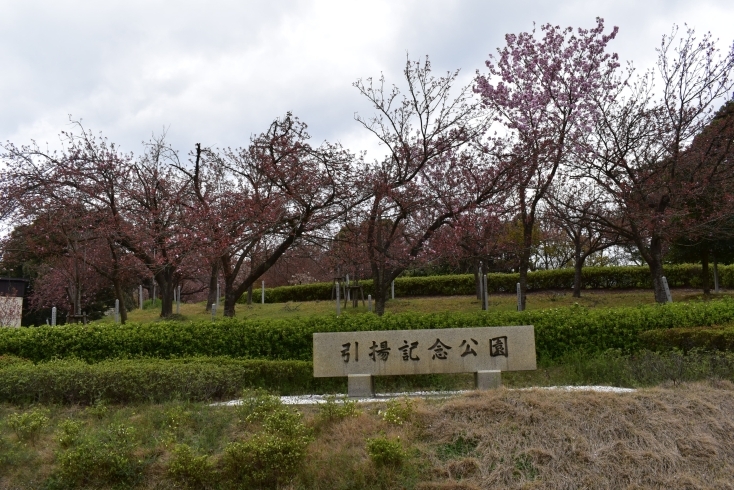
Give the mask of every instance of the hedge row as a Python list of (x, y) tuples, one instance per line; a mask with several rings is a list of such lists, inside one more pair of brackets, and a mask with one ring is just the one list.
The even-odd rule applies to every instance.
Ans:
[[(467, 274), (423, 277), (402, 277), (395, 280), (395, 293), (397, 297), (427, 296), (472, 295), (475, 291), (474, 276)], [(582, 280), (585, 288), (596, 289), (632, 289), (637, 288), (652, 289), (649, 267), (642, 267), (587, 267), (582, 270)], [(292, 301), (332, 300), (334, 286), (330, 283), (316, 283), (312, 284), (266, 288), (265, 302), (276, 303)], [(555, 289), (572, 289), (574, 280), (574, 270), (569, 268), (564, 269), (533, 271), (528, 274), (528, 289), (531, 291)], [(701, 265), (691, 264), (665, 266), (665, 274), (670, 287), (685, 287), (696, 288), (701, 287)], [(489, 293), (514, 292), (520, 275), (494, 273), (487, 275)], [(719, 266), (719, 278), (721, 287), (734, 288), (734, 265)], [(372, 280), (364, 280), (359, 282), (363, 287), (365, 296), (374, 293)], [(259, 301), (261, 297), (261, 289), (256, 289), (253, 294), (254, 301)], [(711, 283), (713, 287), (713, 269), (710, 267)], [(243, 304), (247, 298), (243, 296), (239, 301)]]
[(142, 357), (163, 359), (202, 356), (226, 356), (234, 358), (308, 361), (312, 359), (312, 334), (316, 332), (412, 329), (433, 329), (461, 327), (515, 325), (535, 325), (536, 348), (539, 358), (556, 359), (571, 351), (597, 352), (612, 348), (631, 353), (641, 347), (639, 332), (659, 328), (706, 326), (734, 321), (734, 300), (723, 299), (702, 303), (698, 302), (605, 309), (589, 309), (581, 306), (520, 312), (485, 312), (428, 314), (406, 313), (381, 317), (371, 314), (261, 321), (230, 319), (217, 321), (179, 322), (116, 325), (112, 324), (45, 326), (36, 328), (0, 329), (0, 354), (9, 354), (39, 362), (73, 357), (90, 363), (109, 359)]
[(677, 328), (647, 331), (640, 334), (641, 343), (649, 350), (661, 352), (675, 349), (687, 352), (696, 348), (707, 350), (734, 351), (734, 327), (716, 327), (714, 328)]
[(114, 360), (91, 364), (76, 360), (58, 360), (37, 364), (29, 362), (3, 362), (0, 355), (0, 401), (14, 403), (55, 403), (88, 404), (101, 400), (116, 403), (147, 402), (159, 402), (177, 399), (181, 400), (202, 401), (230, 399), (240, 396), (243, 388), (263, 388), (283, 394), (298, 394), (312, 392), (346, 392), (346, 380), (330, 378), (314, 378), (312, 363), (301, 361), (270, 361), (236, 360), (225, 358), (207, 358), (172, 360), (141, 359), (137, 360)]

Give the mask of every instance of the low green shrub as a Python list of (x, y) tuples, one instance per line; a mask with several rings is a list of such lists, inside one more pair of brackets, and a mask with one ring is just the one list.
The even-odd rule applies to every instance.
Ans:
[(168, 478), (184, 488), (203, 489), (213, 487), (216, 482), (217, 476), (214, 466), (207, 455), (203, 455), (197, 456), (191, 447), (185, 444), (179, 444), (174, 447), (172, 451), (172, 457), (168, 465), (167, 472)]
[(256, 403), (255, 408), (247, 418), (247, 423), (260, 425), (260, 430), (245, 441), (231, 443), (226, 446), (222, 458), (223, 476), (229, 481), (247, 488), (275, 488), (293, 479), (302, 468), (306, 454), (306, 450), (313, 437), (310, 429), (303, 423), (301, 414), (282, 406), (273, 409), (273, 403), (260, 396), (262, 403)]
[(359, 415), (360, 411), (355, 400), (351, 400), (347, 397), (343, 396), (338, 399), (335, 395), (330, 395), (325, 397), (325, 402), (318, 405), (318, 420), (322, 423), (328, 423)]
[(26, 442), (35, 443), (41, 431), (47, 427), (49, 422), (49, 413), (47, 409), (35, 409), (29, 411), (9, 415), (6, 421), (7, 425), (14, 431), (19, 441)]
[[(470, 274), (418, 277), (400, 277), (395, 280), (395, 297), (470, 295), (475, 293), (475, 277)], [(616, 289), (653, 288), (648, 266), (627, 266), (625, 267), (586, 267), (582, 269), (582, 284), (584, 288), (597, 289)], [(333, 283), (316, 283), (312, 284), (265, 288), (265, 303), (284, 303), (290, 301), (312, 301), (333, 299)], [(553, 289), (573, 289), (575, 271), (572, 267), (562, 269), (530, 271), (527, 278), (528, 290), (533, 291)], [(665, 265), (664, 272), (670, 287), (701, 287), (702, 268), (699, 264)], [(487, 275), (488, 293), (514, 292), (519, 278), (519, 273), (491, 273)], [(722, 287), (730, 288), (734, 286), (734, 265), (719, 266), (719, 280)], [(364, 290), (365, 297), (369, 294), (374, 295), (373, 283), (371, 279), (359, 281)], [(253, 291), (253, 298), (261, 299), (261, 289)], [(710, 283), (713, 284), (713, 268), (710, 268)], [(240, 303), (246, 303), (246, 296), (239, 298)]]
[(60, 450), (56, 456), (56, 473), (51, 477), (56, 487), (65, 488), (97, 488), (103, 486), (131, 486), (142, 477), (143, 463), (136, 457), (135, 452), (137, 440), (134, 428), (122, 425), (112, 425), (106, 428), (88, 433), (81, 437), (68, 447)]
[(677, 349), (686, 352), (695, 348), (701, 348), (707, 350), (734, 351), (734, 326), (726, 327), (696, 327), (661, 329), (645, 331), (640, 333), (640, 340), (643, 347), (653, 351), (667, 351)]
[(652, 386), (667, 382), (677, 384), (681, 382), (698, 381), (709, 379), (724, 379), (734, 382), (734, 352), (708, 351), (694, 347), (686, 354), (680, 351), (655, 352), (646, 350), (627, 355), (618, 350), (612, 350), (588, 356), (577, 353), (568, 355), (556, 364), (565, 370), (566, 374), (558, 383), (577, 385), (597, 384), (629, 387)]
[(370, 458), (377, 467), (391, 466), (392, 467), (401, 467), (407, 456), (406, 452), (403, 448), (399, 439), (391, 439), (384, 436), (375, 437), (367, 439), (367, 451)]
[(734, 321), (734, 300), (723, 299), (711, 301), (613, 308), (586, 308), (580, 306), (519, 312), (484, 312), (427, 314), (405, 313), (380, 317), (367, 313), (353, 316), (296, 318), (284, 320), (252, 320), (230, 319), (213, 322), (209, 321), (114, 325), (108, 324), (10, 329), (0, 329), (0, 352), (40, 362), (74, 357), (87, 362), (97, 362), (108, 359), (145, 357), (166, 359), (202, 356), (227, 356), (232, 358), (309, 361), (312, 357), (312, 334), (318, 332), (357, 331), (517, 325), (534, 325), (538, 359), (556, 359), (570, 351), (581, 350), (591, 353), (616, 348), (632, 353), (642, 347), (639, 335), (642, 331), (665, 328), (706, 326)]
[(409, 421), (413, 413), (413, 402), (408, 398), (404, 398), (400, 399), (389, 400), (384, 411), (381, 411), (382, 418), (387, 422), (396, 425), (401, 425), (406, 422)]
[(194, 359), (164, 360), (149, 359), (133, 360), (113, 360), (92, 364), (76, 360), (58, 360), (45, 363), (14, 365), (0, 370), (0, 401), (18, 404), (31, 403), (95, 404), (87, 409), (93, 412), (106, 410), (105, 402), (114, 403), (159, 402), (174, 400), (204, 401), (236, 398), (244, 387), (264, 387), (283, 394), (293, 393), (346, 391), (346, 380), (339, 378), (314, 378), (312, 363), (300, 361), (253, 361), (224, 358), (198, 358)]

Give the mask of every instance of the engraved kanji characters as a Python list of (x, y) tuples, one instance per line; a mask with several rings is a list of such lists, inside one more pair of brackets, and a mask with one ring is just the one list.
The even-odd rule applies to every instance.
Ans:
[(502, 337), (490, 338), (490, 357), (496, 357), (501, 356), (508, 357), (507, 335)]
[(408, 361), (410, 360), (417, 361), (421, 359), (417, 356), (414, 356), (413, 352), (418, 346), (420, 342), (413, 342), (409, 344), (405, 339), (404, 341), (404, 345), (398, 348), (402, 353), (402, 361)]
[(448, 352), (446, 352), (452, 348), (442, 342), (437, 338), (435, 343), (427, 349), (435, 352), (433, 353), (432, 359), (446, 360), (448, 356)]
[(374, 340), (370, 348), (370, 352), (369, 356), (375, 363), (378, 357), (383, 361), (387, 361), (391, 348), (388, 347), (388, 342), (384, 341), (379, 344), (379, 349), (377, 344)]
[[(463, 340), (461, 346), (460, 344), (460, 348), (465, 346), (465, 348), (462, 354), (461, 353), (461, 357), (464, 357), (471, 354), (472, 355), (477, 356), (477, 355), (476, 351), (472, 348), (470, 343), (465, 340)], [(470, 338), (471, 342), (475, 345), (478, 345), (478, 341), (472, 338)]]

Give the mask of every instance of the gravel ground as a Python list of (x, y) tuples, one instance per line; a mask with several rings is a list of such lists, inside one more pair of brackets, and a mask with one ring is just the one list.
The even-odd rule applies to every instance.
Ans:
[[(360, 398), (355, 400), (360, 403), (369, 403), (382, 402), (398, 398), (409, 397), (409, 398), (422, 397), (450, 397), (459, 395), (470, 392), (467, 390), (460, 391), (427, 391), (407, 392), (378, 394), (370, 398)], [(613, 387), (609, 386), (553, 386), (551, 387), (544, 387), (522, 388), (522, 390), (552, 390), (575, 391), (587, 391), (604, 392), (623, 393), (634, 392), (634, 389)], [(327, 397), (326, 395), (301, 395), (297, 396), (281, 396), (282, 403), (286, 405), (310, 405), (324, 403)], [(236, 406), (242, 404), (240, 399), (224, 402), (212, 403), (211, 406)], [(338, 402), (342, 399), (338, 396), (336, 402)]]

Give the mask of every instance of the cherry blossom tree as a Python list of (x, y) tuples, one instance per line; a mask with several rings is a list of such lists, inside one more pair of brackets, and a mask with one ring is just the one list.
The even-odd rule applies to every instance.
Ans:
[(359, 217), (351, 222), (367, 227), (364, 244), (372, 273), (377, 315), (383, 314), (390, 284), (400, 273), (420, 259), (426, 245), (439, 229), (463, 213), (496, 197), (502, 188), (507, 172), (490, 156), (492, 148), (480, 140), (487, 129), (487, 116), (481, 114), (469, 87), (458, 90), (456, 96), (452, 96), (452, 87), (459, 72), (437, 77), (432, 75), (430, 61), (408, 61), (404, 70), (405, 93), (396, 86), (385, 87), (385, 78), (358, 80), (354, 85), (378, 111), (375, 115), (366, 119), (360, 116), (355, 117), (386, 149), (388, 156), (367, 167), (361, 180), (369, 185), (371, 198), (359, 208)]
[[(663, 36), (658, 55), (656, 71), (646, 73), (628, 85), (622, 85), (612, 98), (599, 99), (600, 114), (594, 131), (589, 134), (595, 148), (583, 160), (586, 166), (586, 173), (604, 193), (607, 208), (616, 209), (615, 213), (597, 217), (597, 221), (637, 246), (651, 273), (656, 301), (661, 303), (667, 300), (662, 280), (664, 254), (669, 243), (679, 232), (692, 233), (695, 229), (690, 204), (705, 202), (718, 183), (731, 181), (732, 166), (724, 164), (725, 160), (705, 158), (700, 152), (711, 153), (715, 147), (703, 144), (696, 158), (686, 156), (693, 140), (712, 120), (714, 103), (731, 90), (734, 49), (722, 54), (709, 33), (698, 40), (692, 28), (681, 35), (675, 26), (670, 35)], [(707, 216), (709, 221), (720, 215), (715, 213)]]
[(341, 216), (360, 192), (352, 173), (353, 156), (339, 145), (324, 142), (318, 147), (310, 145), (306, 125), (289, 113), (283, 118), (274, 120), (266, 132), (252, 138), (249, 147), (219, 151), (206, 150), (206, 162), (221, 179), (221, 189), (214, 193), (209, 209), (216, 209), (217, 224), (212, 235), (212, 248), (216, 252), (224, 281), (225, 315), (234, 317), (236, 301), (290, 249), (302, 241), (316, 239), (329, 232), (328, 226)]
[(605, 35), (603, 19), (597, 18), (597, 25), (591, 29), (562, 28), (548, 24), (541, 26), (542, 38), (536, 38), (536, 31), (505, 35), (507, 46), (498, 50), (498, 56), (491, 56), (486, 63), (489, 73), (477, 76), (475, 90), (480, 94), (485, 107), (494, 112), (507, 131), (508, 151), (504, 158), (511, 162), (515, 169), (515, 185), (514, 204), (519, 213), (523, 229), (523, 242), (520, 252), (520, 282), (524, 309), (533, 230), (542, 201), (561, 167), (570, 161), (578, 144), (591, 129), (599, 116), (599, 110), (594, 101), (603, 98), (614, 86), (613, 72), (618, 68), (617, 54), (607, 53), (607, 45), (617, 34), (617, 27)]

